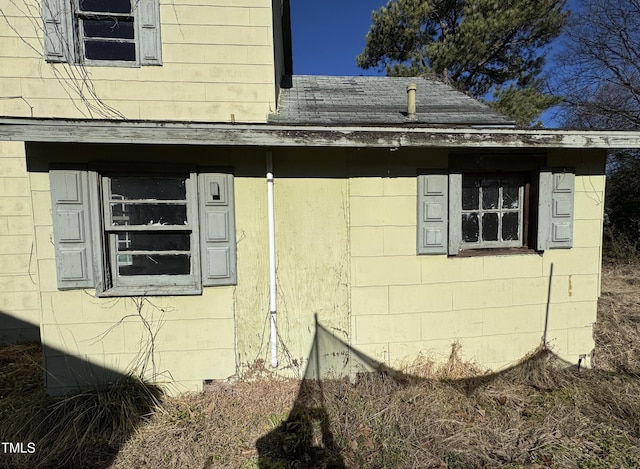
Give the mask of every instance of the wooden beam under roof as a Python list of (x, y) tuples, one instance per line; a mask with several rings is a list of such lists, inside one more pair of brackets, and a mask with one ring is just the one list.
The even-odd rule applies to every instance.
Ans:
[(0, 140), (11, 141), (83, 143), (182, 145), (289, 147), (430, 148), (503, 148), (507, 149), (580, 148), (603, 149), (626, 148), (640, 148), (640, 131), (531, 129), (493, 128), (444, 128), (422, 127), (378, 127), (292, 126), (261, 124), (224, 124), (156, 121), (43, 119), (21, 118), (0, 118)]

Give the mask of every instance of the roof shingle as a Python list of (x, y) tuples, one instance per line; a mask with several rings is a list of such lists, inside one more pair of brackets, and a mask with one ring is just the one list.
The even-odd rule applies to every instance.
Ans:
[[(333, 125), (337, 126), (354, 125), (396, 126), (403, 125), (414, 127), (426, 126), (433, 127), (449, 126), (498, 127), (514, 126), (514, 121), (494, 111), (487, 106), (448, 85), (429, 77), (318, 76), (296, 75), (284, 78), (277, 113), (271, 114), (268, 119), (268, 123), (288, 125)], [(416, 101), (416, 119), (407, 118), (407, 95), (406, 86), (411, 83), (417, 84)]]

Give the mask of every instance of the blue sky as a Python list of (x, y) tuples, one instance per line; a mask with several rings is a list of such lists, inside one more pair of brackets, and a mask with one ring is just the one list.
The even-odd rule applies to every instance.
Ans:
[[(363, 70), (356, 66), (355, 57), (362, 52), (365, 45), (365, 37), (372, 23), (371, 12), (387, 4), (387, 0), (291, 0), (291, 11), (294, 73), (314, 75), (379, 75), (383, 73), (373, 69)], [(575, 8), (580, 2), (576, 0), (569, 0), (568, 4), (569, 8)]]
[[(387, 4), (387, 0), (291, 0), (292, 41), (293, 45), (293, 65), (294, 75), (383, 75), (384, 73), (376, 69), (363, 70), (356, 66), (355, 57), (363, 51), (365, 44), (365, 37), (372, 23), (371, 12)], [(545, 126), (550, 127), (557, 126), (553, 109), (544, 114), (542, 119)], [(568, 0), (568, 6), (575, 9), (579, 4), (579, 0)], [(547, 65), (552, 59), (552, 52), (547, 57)]]
[(365, 47), (365, 37), (372, 23), (371, 12), (386, 4), (386, 0), (291, 0), (291, 9), (294, 74), (325, 75), (380, 75), (376, 70), (363, 70), (356, 67), (355, 58)]

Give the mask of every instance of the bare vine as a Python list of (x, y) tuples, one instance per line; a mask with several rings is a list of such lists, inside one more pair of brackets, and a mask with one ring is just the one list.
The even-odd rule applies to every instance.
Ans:
[[(54, 78), (60, 85), (77, 111), (86, 118), (125, 119), (125, 115), (112, 106), (106, 103), (99, 95), (92, 80), (91, 73), (83, 63), (47, 63)], [(42, 64), (46, 64), (44, 53), (44, 32), (42, 9), (47, 7), (47, 3), (34, 0), (9, 0), (10, 4), (21, 14), (20, 18), (7, 15), (4, 8), (0, 7), (0, 16), (15, 35), (24, 44), (42, 60)], [(22, 99), (29, 105), (31, 117), (33, 114), (33, 107), (24, 95), (18, 96), (0, 96), (4, 99)], [(29, 27), (29, 31), (21, 31), (17, 24), (18, 18), (27, 20)], [(73, 57), (72, 52), (77, 45), (64, 42), (66, 46), (66, 57)], [(58, 29), (57, 34), (61, 34)]]
[[(164, 324), (164, 315), (167, 311), (167, 307), (161, 307), (151, 302), (147, 296), (131, 297), (130, 300), (135, 308), (135, 312), (125, 315), (98, 335), (90, 339), (93, 344), (103, 340), (113, 331), (124, 323), (127, 319), (134, 318), (139, 320), (144, 330), (138, 342), (138, 354), (135, 360), (131, 364), (131, 372), (136, 374), (141, 378), (149, 378), (154, 382), (160, 374), (156, 362), (156, 340), (157, 336)], [(154, 313), (160, 313), (160, 317), (156, 318)], [(149, 364), (151, 368), (149, 375), (148, 370)]]

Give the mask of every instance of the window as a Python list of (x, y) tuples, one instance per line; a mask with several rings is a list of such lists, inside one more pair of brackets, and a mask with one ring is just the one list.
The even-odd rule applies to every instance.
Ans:
[(44, 43), (46, 60), (50, 62), (65, 62), (92, 65), (114, 65), (129, 66), (161, 64), (161, 46), (159, 30), (159, 0), (111, 0), (107, 2), (103, 0), (44, 0), (42, 6), (45, 37)]
[(76, 17), (79, 42), (82, 51), (81, 56), (89, 60), (109, 60), (136, 61), (134, 25), (134, 18), (131, 6), (130, 0), (113, 0), (107, 3), (100, 0), (78, 0)]
[(526, 248), (540, 251), (556, 248), (571, 248), (572, 242), (574, 175), (571, 169), (561, 168), (511, 172), (481, 171), (440, 171), (427, 170), (418, 176), (418, 194), (417, 253), (422, 254), (447, 254), (454, 255), (479, 249), (514, 248)]
[(102, 176), (103, 218), (102, 222), (109, 259), (109, 275), (113, 287), (127, 287), (160, 283), (168, 283), (172, 285), (191, 285), (194, 281), (191, 273), (196, 270), (193, 248), (197, 241), (197, 215), (192, 213), (195, 207), (193, 188), (196, 179), (187, 174), (171, 176)]
[(101, 172), (63, 169), (50, 171), (58, 289), (95, 287), (99, 296), (164, 295), (198, 294), (204, 286), (235, 284), (235, 243), (233, 205), (233, 179), (231, 174), (205, 171), (137, 172)]
[(523, 241), (524, 235), (525, 203), (525, 178), (521, 175), (506, 175), (494, 174), (484, 175), (462, 174), (462, 185), (461, 226), (463, 248), (518, 247), (526, 245)]

